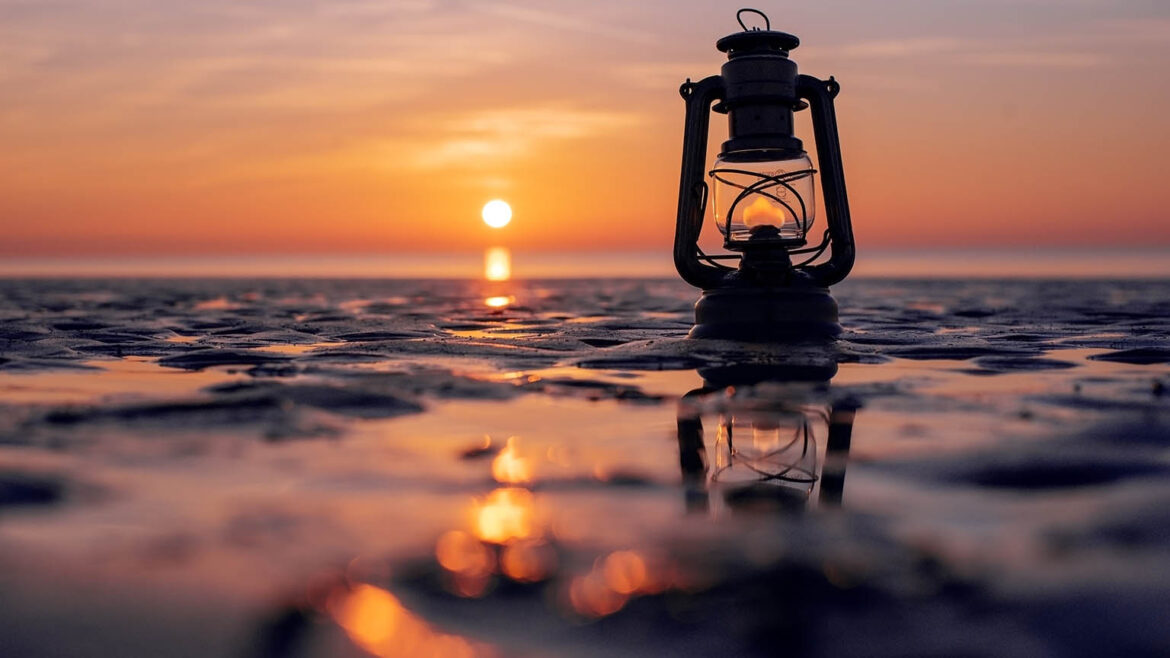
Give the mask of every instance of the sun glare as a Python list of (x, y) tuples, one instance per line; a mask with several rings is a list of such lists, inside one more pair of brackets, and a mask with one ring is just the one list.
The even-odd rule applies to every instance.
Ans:
[(493, 228), (501, 228), (507, 225), (511, 221), (512, 215), (512, 210), (508, 203), (502, 200), (496, 199), (485, 204), (482, 210), (482, 218), (486, 225)]

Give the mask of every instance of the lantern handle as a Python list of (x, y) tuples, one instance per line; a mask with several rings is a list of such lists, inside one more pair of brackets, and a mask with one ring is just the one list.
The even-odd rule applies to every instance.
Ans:
[(722, 76), (714, 75), (697, 82), (688, 81), (680, 87), (680, 93), (686, 103), (685, 123), (679, 196), (673, 256), (677, 271), (686, 282), (704, 290), (716, 287), (723, 282), (729, 270), (700, 262), (698, 243), (705, 214), (708, 190), (704, 177), (711, 107), (713, 103), (724, 98), (724, 86)]
[(840, 85), (834, 78), (824, 81), (812, 76), (802, 74), (797, 77), (797, 96), (807, 101), (811, 110), (819, 165), (822, 173), (821, 184), (832, 247), (832, 254), (828, 262), (803, 268), (805, 272), (819, 285), (827, 287), (837, 283), (845, 278), (853, 267), (856, 252), (846, 192), (841, 153), (833, 100), (840, 91)]
[(744, 31), (759, 31), (759, 28), (748, 28), (743, 19), (741, 14), (748, 13), (753, 13), (759, 16), (764, 20), (765, 26), (765, 31), (770, 31), (770, 21), (766, 14), (760, 10), (752, 8), (742, 8), (737, 11), (736, 17), (737, 21)]

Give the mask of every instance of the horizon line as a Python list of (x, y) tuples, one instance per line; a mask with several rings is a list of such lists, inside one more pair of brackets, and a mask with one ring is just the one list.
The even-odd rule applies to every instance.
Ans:
[[(198, 255), (174, 256), (43, 256), (0, 259), (0, 278), (338, 278), (483, 279), (483, 251), (437, 252), (439, 253)], [(1170, 246), (1085, 248), (1079, 247), (1011, 247), (990, 249), (974, 247), (922, 248), (874, 248), (861, 251), (851, 277), (858, 278), (1170, 278)], [(542, 251), (512, 250), (512, 279), (573, 278), (677, 278), (669, 251)]]

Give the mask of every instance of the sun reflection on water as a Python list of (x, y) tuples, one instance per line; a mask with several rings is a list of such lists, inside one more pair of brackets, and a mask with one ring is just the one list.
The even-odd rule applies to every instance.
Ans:
[(627, 595), (635, 593), (647, 583), (647, 569), (645, 560), (638, 553), (631, 551), (617, 551), (612, 553), (605, 559), (602, 570), (605, 581), (609, 588), (620, 594)]
[(484, 276), (487, 281), (508, 281), (511, 277), (511, 254), (509, 249), (505, 247), (490, 247), (485, 252), (485, 257)]
[(511, 304), (514, 300), (514, 297), (510, 296), (489, 296), (484, 301), (485, 305), (491, 308), (505, 308)]
[(457, 530), (453, 530), (443, 534), (436, 545), (436, 558), (439, 563), (451, 576), (449, 584), (456, 594), (466, 597), (477, 597), (486, 593), (495, 569), (496, 556), (491, 549), (469, 533)]
[(492, 476), (498, 482), (506, 484), (522, 484), (530, 481), (532, 476), (531, 461), (519, 455), (517, 447), (516, 437), (508, 437), (505, 446), (492, 462)]
[(481, 502), (477, 500), (473, 506), (474, 529), (475, 535), (483, 541), (495, 544), (503, 544), (509, 541), (537, 537), (541, 532), (536, 522), (535, 503), (532, 493), (526, 489), (514, 487), (506, 487), (494, 490)]
[[(518, 437), (510, 437), (491, 463), (492, 478), (502, 485), (481, 498), (473, 499), (469, 511), (469, 528), (449, 530), (440, 536), (435, 546), (435, 559), (443, 571), (442, 581), (449, 592), (464, 598), (487, 597), (501, 583), (507, 581), (527, 587), (542, 588), (549, 603), (565, 617), (577, 620), (592, 620), (618, 613), (632, 599), (677, 588), (680, 581), (674, 563), (665, 556), (628, 548), (601, 554), (585, 570), (572, 566), (573, 545), (589, 539), (561, 531), (566, 519), (550, 517), (551, 511), (538, 508), (536, 494), (529, 489), (535, 480), (534, 465), (541, 460), (522, 454)], [(472, 449), (478, 451), (490, 446), (489, 441)]]
[(500, 569), (503, 574), (515, 581), (523, 583), (535, 583), (543, 581), (550, 576), (557, 566), (557, 557), (554, 548), (542, 539), (516, 541), (504, 547), (500, 555)]

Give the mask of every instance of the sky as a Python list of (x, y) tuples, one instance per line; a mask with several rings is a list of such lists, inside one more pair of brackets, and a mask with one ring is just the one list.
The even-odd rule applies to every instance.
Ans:
[[(495, 243), (531, 250), (669, 251), (673, 233), (682, 139), (681, 82), (717, 74), (725, 57), (713, 47), (716, 39), (739, 30), (734, 14), (742, 2), (630, 0), (476, 2), (451, 0), (0, 0), (0, 255), (8, 257), (431, 253), (478, 250)], [(837, 110), (853, 224), (860, 248), (1170, 246), (1170, 186), (1162, 179), (1170, 138), (1170, 3), (1157, 0), (811, 0), (760, 4), (775, 28), (798, 34), (803, 44), (791, 53), (804, 73), (841, 81)], [(479, 209), (491, 198), (506, 199), (514, 209), (513, 223), (499, 231), (483, 226)], [(722, 115), (714, 115), (713, 146), (726, 135)], [(806, 116), (798, 124), (811, 152), (812, 135)]]

